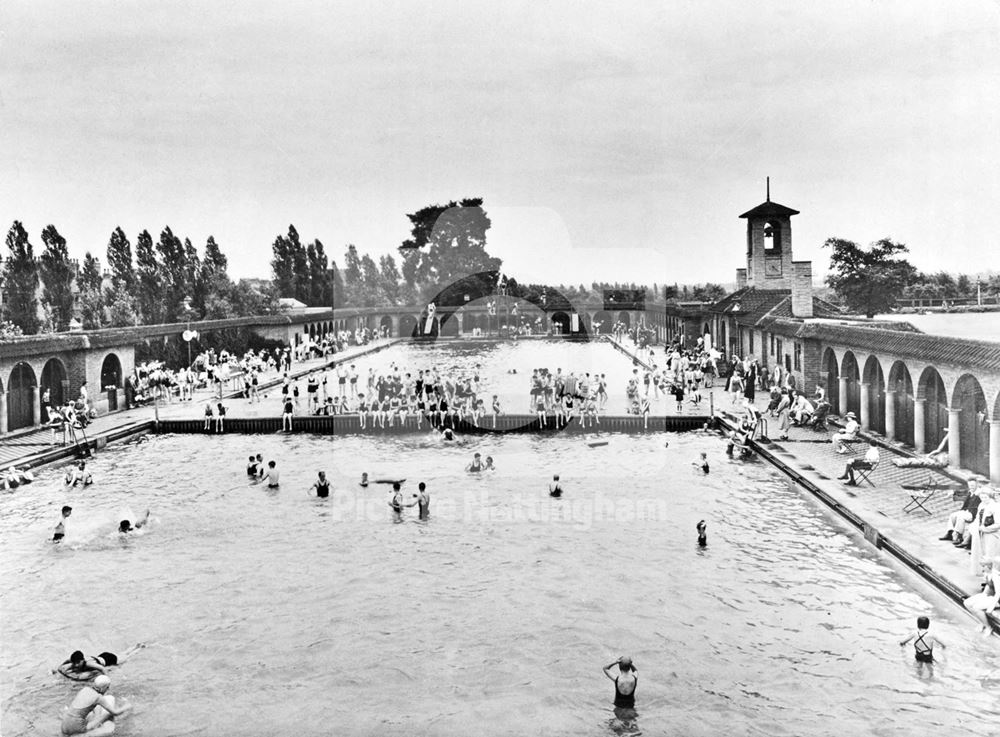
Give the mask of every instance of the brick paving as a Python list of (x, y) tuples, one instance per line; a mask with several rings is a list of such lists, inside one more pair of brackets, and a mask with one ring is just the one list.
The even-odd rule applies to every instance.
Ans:
[[(778, 441), (777, 419), (766, 416), (769, 393), (757, 391), (754, 405), (764, 413), (769, 440), (758, 439), (760, 445), (844, 507), (926, 566), (928, 570), (956, 588), (971, 594), (979, 591), (980, 577), (970, 571), (968, 552), (938, 539), (946, 531), (948, 515), (961, 507), (962, 501), (953, 498), (953, 489), (938, 490), (924, 505), (930, 514), (918, 510), (903, 511), (915, 493), (904, 489), (902, 485), (922, 485), (928, 482), (960, 485), (971, 473), (950, 468), (946, 473), (933, 469), (898, 468), (891, 461), (895, 458), (906, 458), (914, 456), (901, 446), (876, 436), (881, 456), (879, 465), (870, 476), (872, 485), (862, 481), (854, 488), (838, 480), (849, 460), (865, 456), (867, 442), (854, 443), (852, 453), (837, 454), (830, 438), (839, 428), (839, 418), (832, 416), (829, 431), (823, 432), (805, 428), (791, 427), (788, 441)], [(717, 415), (732, 417), (742, 414), (743, 399), (734, 404), (725, 389), (725, 380), (716, 378), (714, 388), (704, 390), (703, 403), (713, 407)], [(674, 403), (672, 398), (653, 407), (653, 413), (670, 414), (674, 413)], [(620, 344), (618, 348), (635, 357), (634, 347)], [(663, 349), (659, 347), (656, 354), (659, 360)]]

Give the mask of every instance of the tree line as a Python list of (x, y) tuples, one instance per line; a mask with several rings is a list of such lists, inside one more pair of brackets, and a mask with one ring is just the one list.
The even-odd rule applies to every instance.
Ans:
[(946, 272), (922, 273), (902, 255), (908, 253), (908, 246), (888, 238), (881, 239), (864, 248), (852, 241), (840, 238), (830, 238), (823, 245), (831, 250), (830, 272), (826, 279), (827, 285), (833, 289), (839, 302), (849, 310), (869, 317), (890, 312), (896, 308), (898, 300), (904, 298), (925, 298), (962, 299), (976, 298), (980, 290), (984, 297), (1000, 294), (1000, 275), (993, 275), (983, 280), (978, 281), (967, 275), (954, 276)]
[(43, 248), (37, 258), (27, 230), (19, 220), (13, 223), (6, 236), (8, 255), (0, 272), (0, 287), (4, 295), (2, 314), (6, 334), (66, 331), (77, 313), (84, 329), (178, 322), (187, 320), (216, 319), (274, 312), (278, 306), (272, 289), (234, 283), (228, 274), (228, 260), (213, 237), (209, 236), (201, 254), (189, 238), (180, 239), (167, 225), (155, 241), (147, 229), (138, 234), (134, 246), (120, 226), (111, 233), (106, 251), (107, 271), (89, 250), (81, 263), (69, 258), (66, 240), (51, 223), (40, 232)]

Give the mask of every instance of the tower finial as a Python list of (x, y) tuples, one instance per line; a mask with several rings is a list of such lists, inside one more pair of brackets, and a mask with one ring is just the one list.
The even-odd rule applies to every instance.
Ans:
[(770, 203), (770, 192), (769, 181), (769, 177), (770, 176), (766, 177), (766, 201)]

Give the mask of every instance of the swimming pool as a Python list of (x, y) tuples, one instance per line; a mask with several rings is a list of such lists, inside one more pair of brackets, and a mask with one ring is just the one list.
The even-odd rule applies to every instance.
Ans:
[[(450, 446), (433, 437), (169, 436), (103, 450), (91, 464), (99, 483), (83, 491), (63, 491), (58, 470), (44, 471), (32, 487), (4, 496), (0, 530), (3, 735), (57, 734), (59, 712), (74, 688), (47, 671), (75, 649), (120, 651), (141, 640), (149, 645), (113, 674), (114, 690), (137, 705), (119, 727), (124, 735), (242, 734), (555, 735), (627, 733), (698, 735), (927, 734), (959, 724), (967, 735), (995, 734), (996, 692), (983, 678), (1000, 667), (994, 648), (976, 637), (970, 620), (873, 550), (762, 463), (738, 464), (725, 458), (719, 438), (693, 433), (684, 435), (513, 436), (472, 438)], [(362, 470), (374, 477), (407, 477), (406, 489), (425, 479), (433, 495), (430, 521), (392, 520), (384, 486), (358, 487)], [(636, 723), (623, 726), (611, 713), (612, 688), (600, 668), (624, 652), (633, 655), (639, 674)], [(897, 642), (925, 612), (949, 647), (946, 662), (921, 675)], [(278, 492), (248, 485), (243, 468), (251, 451), (276, 459), (284, 474)], [(113, 531), (122, 506), (140, 511), (154, 510), (149, 532), (123, 541)], [(498, 472), (477, 478), (460, 470), (476, 451), (496, 457)], [(63, 502), (75, 506), (63, 545), (46, 543)], [(305, 494), (320, 467), (331, 473), (335, 495), (320, 501)], [(566, 497), (552, 501), (544, 488), (552, 472), (561, 472)], [(704, 517), (709, 523), (707, 549), (695, 545), (695, 523)], [(707, 478), (690, 464), (704, 450), (713, 466)]]

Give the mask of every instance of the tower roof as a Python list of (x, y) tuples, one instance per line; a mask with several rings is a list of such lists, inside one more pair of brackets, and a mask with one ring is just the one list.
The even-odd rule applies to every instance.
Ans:
[(748, 218), (780, 216), (790, 216), (799, 214), (799, 212), (793, 209), (769, 200), (738, 216), (741, 218)]

